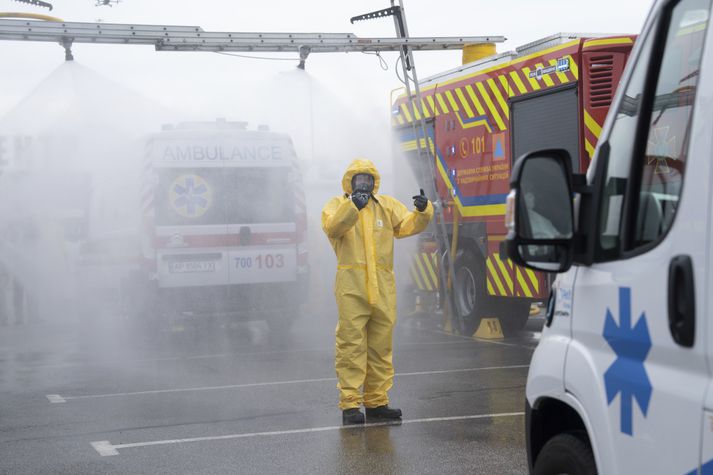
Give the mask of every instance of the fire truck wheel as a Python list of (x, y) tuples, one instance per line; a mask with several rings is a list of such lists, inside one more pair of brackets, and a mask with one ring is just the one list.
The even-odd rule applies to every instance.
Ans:
[(455, 275), (454, 296), (456, 307), (463, 322), (465, 335), (472, 335), (478, 327), (483, 314), (485, 302), (487, 296), (484, 278), (484, 265), (483, 260), (470, 251), (466, 250), (458, 252), (454, 265)]
[(508, 337), (517, 335), (526, 326), (529, 316), (530, 306), (530, 302), (518, 300), (508, 299), (509, 301), (505, 304), (503, 304), (503, 309), (499, 315), (502, 328), (504, 335)]
[(571, 433), (564, 433), (555, 436), (546, 443), (539, 454), (535, 462), (533, 473), (536, 475), (569, 474), (596, 475), (597, 472), (595, 460), (589, 443), (583, 438)]

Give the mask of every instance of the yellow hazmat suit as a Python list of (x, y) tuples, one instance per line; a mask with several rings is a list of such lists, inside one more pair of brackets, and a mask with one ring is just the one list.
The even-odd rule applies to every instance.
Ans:
[[(336, 369), (340, 394), (340, 409), (358, 408), (362, 403), (368, 409), (388, 404), (387, 392), (392, 387), (394, 371), (392, 361), (392, 333), (396, 318), (396, 293), (393, 269), (393, 239), (411, 236), (425, 230), (433, 215), (433, 208), (430, 201), (424, 211), (409, 211), (404, 204), (389, 196), (376, 194), (380, 183), (379, 173), (371, 161), (358, 158), (350, 164), (342, 180), (344, 195), (332, 198), (324, 207), (322, 213), (322, 228), (329, 238), (337, 257), (338, 263), (335, 285), (335, 294), (340, 318), (336, 330)], [(361, 173), (368, 173), (374, 177), (374, 194), (362, 211), (358, 210), (350, 198), (352, 191), (352, 176)]]

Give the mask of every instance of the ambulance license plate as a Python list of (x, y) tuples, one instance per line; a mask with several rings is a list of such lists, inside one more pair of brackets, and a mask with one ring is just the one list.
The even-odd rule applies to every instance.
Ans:
[(168, 263), (170, 273), (204, 273), (215, 272), (216, 268), (215, 265), (215, 261), (174, 261)]

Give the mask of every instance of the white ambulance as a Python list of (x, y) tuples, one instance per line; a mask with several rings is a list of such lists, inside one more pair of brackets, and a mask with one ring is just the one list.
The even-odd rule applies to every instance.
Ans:
[(596, 155), (586, 176), (572, 175), (570, 157), (562, 150), (534, 151), (519, 160), (512, 173), (512, 190), (508, 200), (508, 237), (504, 245), (510, 258), (533, 269), (560, 273), (553, 287), (541, 340), (532, 358), (526, 389), (526, 421), (528, 457), (532, 474), (713, 474), (713, 319), (713, 251), (713, 35), (710, 31), (711, 0), (656, 0), (637, 43), (601, 134)]
[(127, 284), (129, 295), (141, 295), (126, 305), (139, 307), (144, 318), (160, 325), (165, 318), (220, 316), (242, 319), (266, 319), (274, 331), (282, 333), (289, 328), (307, 294), (308, 267), (306, 239), (306, 213), (303, 188), (296, 155), (290, 138), (261, 126), (256, 130), (248, 130), (245, 123), (220, 120), (206, 123), (187, 123), (166, 127), (148, 140), (141, 199), (142, 215), (142, 250), (140, 270)]

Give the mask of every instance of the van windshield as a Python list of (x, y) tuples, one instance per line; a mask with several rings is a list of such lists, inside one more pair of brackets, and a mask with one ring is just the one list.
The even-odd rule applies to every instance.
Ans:
[(165, 226), (188, 225), (244, 224), (289, 222), (294, 220), (294, 197), (290, 168), (284, 167), (236, 168), (184, 168), (158, 169), (158, 181), (155, 194), (156, 224)]

